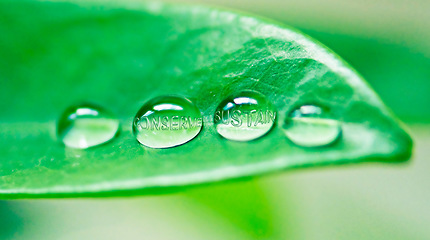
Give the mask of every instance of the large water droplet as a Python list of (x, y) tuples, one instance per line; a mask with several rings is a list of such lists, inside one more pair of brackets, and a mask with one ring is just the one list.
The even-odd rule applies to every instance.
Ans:
[(92, 104), (83, 104), (79, 105), (73, 106), (65, 110), (58, 121), (57, 130), (58, 137), (62, 140), (65, 145), (72, 148), (77, 148), (84, 149), (102, 144), (114, 138), (118, 131), (119, 127), (119, 120), (113, 116), (113, 114), (102, 108)]
[(250, 141), (258, 138), (269, 132), (274, 124), (276, 116), (276, 111), (273, 105), (269, 102), (265, 96), (260, 93), (254, 91), (246, 90), (229, 97), (220, 103), (215, 112), (214, 117), (214, 124), (218, 133), (226, 139), (237, 141)]
[(316, 147), (329, 145), (337, 140), (341, 134), (341, 125), (339, 121), (331, 118), (324, 112), (322, 108), (312, 105), (304, 105), (292, 111), (286, 119), (283, 126), (284, 131), (286, 135), (291, 141), (297, 145), (305, 147)]
[(151, 148), (168, 148), (183, 144), (191, 140), (198, 135), (202, 127), (202, 116), (198, 108), (189, 100), (183, 97), (171, 96), (162, 96), (152, 99), (143, 105), (136, 115), (133, 121), (133, 132), (140, 143)]

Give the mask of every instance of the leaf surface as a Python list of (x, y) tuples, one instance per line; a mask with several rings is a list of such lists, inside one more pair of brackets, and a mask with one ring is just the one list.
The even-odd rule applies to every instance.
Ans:
[[(0, 115), (0, 193), (3, 198), (31, 197), (92, 196), (129, 195), (166, 192), (173, 188), (263, 174), (290, 168), (369, 161), (406, 161), (411, 155), (412, 141), (377, 96), (356, 72), (331, 51), (295, 30), (264, 19), (203, 7), (160, 5), (136, 6), (132, 8), (45, 2), (19, 1), (1, 1), (0, 6), (0, 107), (2, 111)], [(184, 96), (192, 100), (203, 114), (203, 129), (195, 139), (183, 145), (168, 149), (151, 149), (138, 144), (131, 131), (132, 119), (142, 104), (154, 97), (171, 94)], [(218, 103), (230, 95), (245, 88), (263, 93), (276, 107), (278, 112), (277, 125), (264, 137), (246, 143), (229, 141), (219, 136), (213, 125), (213, 115)], [(56, 137), (56, 122), (64, 109), (80, 101), (94, 102), (117, 114), (121, 123), (121, 132), (114, 140), (98, 147), (81, 150), (65, 148)], [(334, 118), (342, 122), (342, 138), (334, 144), (320, 148), (303, 148), (295, 145), (286, 138), (281, 128), (282, 123), (289, 112), (298, 106), (310, 103), (327, 107)]]

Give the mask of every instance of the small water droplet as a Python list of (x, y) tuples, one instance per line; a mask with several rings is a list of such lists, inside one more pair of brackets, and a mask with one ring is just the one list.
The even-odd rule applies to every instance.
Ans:
[(237, 141), (248, 141), (256, 139), (266, 134), (273, 127), (276, 117), (276, 110), (272, 104), (267, 99), (263, 94), (254, 91), (246, 90), (236, 94), (232, 95), (220, 103), (215, 112), (214, 117), (214, 124), (218, 133), (226, 139)]
[(198, 135), (202, 128), (202, 115), (198, 108), (189, 100), (185, 98), (176, 96), (160, 96), (149, 101), (142, 106), (136, 115), (133, 121), (133, 132), (140, 143), (151, 148), (167, 148), (177, 146), (185, 143), (191, 140)]
[(58, 121), (57, 130), (58, 136), (67, 147), (84, 149), (102, 144), (114, 138), (118, 131), (119, 127), (119, 120), (113, 116), (113, 114), (98, 106), (91, 104), (82, 104), (67, 108)]
[(284, 122), (283, 129), (286, 135), (291, 141), (297, 145), (305, 147), (317, 147), (329, 145), (337, 140), (340, 136), (342, 131), (340, 121), (331, 118), (325, 113), (321, 107), (310, 105), (304, 105), (291, 112)]

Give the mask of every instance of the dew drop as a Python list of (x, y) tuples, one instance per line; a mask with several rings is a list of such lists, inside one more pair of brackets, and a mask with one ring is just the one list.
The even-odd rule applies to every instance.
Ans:
[(133, 121), (133, 132), (140, 143), (151, 148), (169, 148), (183, 144), (191, 140), (198, 135), (202, 128), (202, 115), (198, 108), (189, 100), (185, 98), (177, 96), (161, 96), (153, 99), (144, 104), (137, 113)]
[(58, 121), (57, 130), (58, 136), (67, 147), (84, 149), (102, 144), (114, 138), (118, 131), (119, 127), (119, 120), (113, 116), (113, 114), (106, 110), (98, 106), (91, 104), (82, 104), (67, 108)]
[(321, 107), (310, 105), (304, 105), (291, 112), (284, 122), (283, 129), (287, 137), (296, 145), (306, 147), (317, 147), (329, 145), (339, 139), (342, 131), (340, 121), (331, 118), (325, 113)]
[(246, 90), (236, 94), (232, 95), (220, 103), (215, 112), (214, 117), (214, 124), (218, 133), (226, 139), (237, 141), (248, 141), (256, 139), (266, 134), (273, 127), (276, 117), (276, 111), (274, 107), (263, 94), (254, 91)]

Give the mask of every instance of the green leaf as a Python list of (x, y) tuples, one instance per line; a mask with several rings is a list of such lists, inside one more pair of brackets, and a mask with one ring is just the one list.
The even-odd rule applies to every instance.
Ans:
[[(297, 31), (267, 20), (203, 7), (154, 5), (136, 6), (132, 8), (118, 7), (82, 6), (66, 3), (19, 1), (1, 1), (0, 6), (0, 106), (1, 112), (0, 137), (0, 193), (3, 198), (126, 195), (162, 193), (185, 186), (257, 175), (292, 168), (370, 161), (406, 161), (411, 155), (412, 141), (393, 118), (391, 113), (358, 74), (333, 53)], [(192, 100), (204, 115), (204, 128), (195, 139), (181, 146), (168, 149), (151, 149), (138, 144), (131, 131), (132, 118), (143, 103), (154, 97), (171, 94), (186, 96)], [(214, 129), (212, 120), (216, 105), (232, 93), (243, 89), (251, 89), (265, 94), (278, 110), (278, 123), (270, 133), (259, 139), (245, 143), (229, 141), (219, 136)], [(97, 103), (119, 116), (122, 128), (120, 134), (112, 141), (100, 146), (83, 150), (65, 148), (55, 136), (56, 121), (64, 109), (80, 101)], [(343, 136), (334, 145), (318, 148), (304, 148), (296, 146), (285, 137), (280, 125), (290, 111), (299, 105), (313, 103), (329, 108), (332, 114), (342, 122)]]

